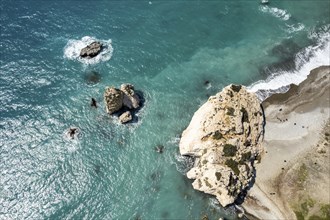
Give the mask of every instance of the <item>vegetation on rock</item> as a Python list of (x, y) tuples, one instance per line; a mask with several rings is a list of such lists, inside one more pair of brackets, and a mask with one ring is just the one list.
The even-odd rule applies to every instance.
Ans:
[(231, 107), (228, 107), (227, 110), (226, 114), (230, 116), (234, 116), (235, 109)]
[(223, 136), (219, 131), (215, 131), (213, 135), (212, 134), (212, 138), (216, 140), (219, 140), (224, 137)]
[(238, 164), (235, 160), (231, 159), (227, 159), (229, 160), (226, 160), (225, 164), (229, 167), (231, 168), (235, 175), (239, 175), (240, 173), (239, 169), (238, 168)]
[(224, 156), (228, 157), (232, 157), (235, 156), (235, 155), (237, 151), (237, 147), (233, 145), (229, 144), (225, 144), (223, 148)]

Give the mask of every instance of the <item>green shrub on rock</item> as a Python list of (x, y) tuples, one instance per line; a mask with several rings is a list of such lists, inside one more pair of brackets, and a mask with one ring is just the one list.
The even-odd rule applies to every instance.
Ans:
[(239, 169), (238, 168), (238, 164), (235, 160), (231, 159), (227, 159), (229, 160), (226, 160), (225, 164), (233, 170), (234, 174), (238, 176), (240, 173)]
[(218, 131), (215, 131), (212, 136), (212, 138), (216, 140), (221, 140), (219, 139), (223, 138), (223, 135)]
[(233, 145), (229, 144), (225, 144), (223, 148), (224, 156), (229, 157), (235, 156), (235, 155), (237, 151), (237, 147)]

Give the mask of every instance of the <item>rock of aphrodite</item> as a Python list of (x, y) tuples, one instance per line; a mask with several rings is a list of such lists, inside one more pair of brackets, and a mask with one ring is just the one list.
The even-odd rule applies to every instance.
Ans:
[(207, 102), (198, 109), (195, 113), (189, 125), (182, 135), (180, 142), (180, 153), (183, 155), (188, 155), (196, 158), (194, 167), (187, 173), (187, 177), (195, 180), (192, 185), (194, 189), (210, 194), (215, 195), (222, 206), (226, 206), (234, 202), (239, 194), (246, 189), (253, 178), (255, 170), (254, 163), (263, 150), (260, 142), (262, 141), (264, 120), (262, 109), (258, 99), (255, 94), (247, 92), (246, 88), (242, 86), (230, 85), (223, 89), (223, 91), (209, 98)]
[(120, 90), (116, 88), (112, 87), (108, 88), (106, 88), (106, 90), (104, 94), (104, 100), (106, 104), (106, 109), (109, 114), (112, 114), (118, 111), (122, 108), (123, 104), (123, 92)]
[[(106, 109), (109, 114), (112, 114), (122, 110), (131, 110), (138, 109), (140, 106), (140, 99), (138, 95), (136, 93), (134, 89), (134, 86), (130, 84), (122, 84), (120, 89), (118, 89), (114, 87), (110, 87), (106, 88), (106, 90), (104, 94), (104, 100), (106, 105)], [(132, 120), (133, 119), (132, 112), (128, 111), (126, 111), (119, 117), (119, 121), (122, 123), (126, 123)]]
[(80, 53), (80, 57), (87, 58), (92, 58), (96, 56), (101, 52), (103, 45), (102, 43), (98, 42), (92, 42), (92, 43), (88, 45), (84, 48), (82, 49)]

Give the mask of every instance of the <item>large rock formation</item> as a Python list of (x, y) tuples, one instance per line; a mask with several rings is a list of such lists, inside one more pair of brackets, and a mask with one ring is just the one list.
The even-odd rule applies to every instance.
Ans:
[(122, 84), (120, 90), (124, 93), (123, 102), (124, 106), (128, 107), (130, 109), (135, 109), (139, 107), (140, 100), (138, 96), (137, 95), (134, 90), (134, 86), (130, 84)]
[(99, 42), (94, 42), (88, 45), (84, 48), (82, 49), (80, 53), (80, 57), (87, 58), (92, 58), (98, 55), (101, 51), (102, 50), (103, 44)]
[[(110, 87), (106, 88), (104, 95), (104, 100), (106, 105), (106, 109), (109, 114), (112, 114), (122, 110), (128, 109), (131, 110), (138, 109), (140, 106), (140, 99), (139, 97), (134, 90), (134, 86), (130, 84), (122, 84), (120, 89), (118, 89), (114, 87)], [(126, 123), (132, 120), (134, 118), (133, 117), (130, 111), (127, 111), (121, 115), (120, 118), (120, 122), (122, 123)]]
[(122, 108), (123, 104), (123, 92), (120, 90), (116, 88), (112, 87), (108, 88), (106, 88), (106, 90), (104, 94), (104, 100), (106, 104), (106, 109), (109, 114), (112, 114), (118, 111)]
[(247, 188), (254, 176), (254, 163), (262, 151), (261, 142), (263, 135), (263, 127), (264, 121), (262, 108), (256, 95), (248, 92), (244, 86), (231, 85), (224, 88), (222, 92), (210, 97), (206, 103), (200, 107), (193, 117), (189, 125), (182, 135), (180, 142), (180, 153), (183, 155), (188, 155), (196, 158), (194, 167), (187, 173), (187, 177), (195, 180), (193, 184), (193, 188), (209, 194), (215, 195), (222, 206), (226, 206), (234, 202), (240, 193)]

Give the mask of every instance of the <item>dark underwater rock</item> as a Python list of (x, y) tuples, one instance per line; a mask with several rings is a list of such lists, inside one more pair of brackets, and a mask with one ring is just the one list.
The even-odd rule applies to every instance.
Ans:
[(102, 77), (101, 74), (96, 71), (89, 71), (91, 72), (87, 72), (84, 76), (84, 80), (85, 78), (86, 83), (91, 85), (96, 84), (100, 82)]

